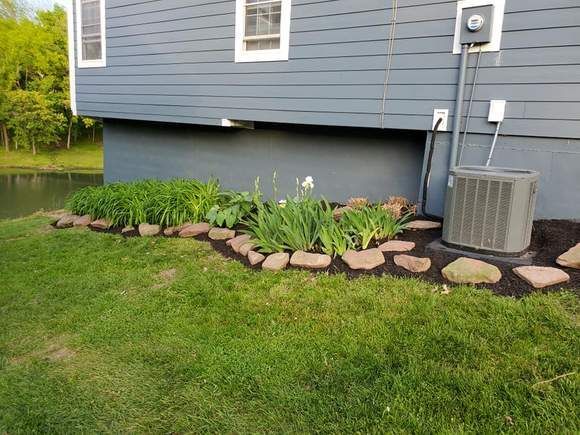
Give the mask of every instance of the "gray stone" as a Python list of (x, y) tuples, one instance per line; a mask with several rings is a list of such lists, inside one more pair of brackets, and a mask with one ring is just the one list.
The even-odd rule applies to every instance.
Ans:
[(347, 250), (341, 259), (352, 269), (357, 270), (361, 269), (366, 270), (371, 270), (385, 263), (384, 257), (381, 251), (377, 248), (374, 248), (361, 251)]
[(502, 276), (500, 270), (495, 266), (482, 261), (465, 257), (460, 257), (445, 267), (441, 272), (444, 278), (454, 283), (467, 284), (471, 284), (488, 283), (493, 284), (498, 282)]
[(135, 230), (135, 227), (131, 225), (126, 225), (121, 231), (122, 234), (127, 234), (125, 233), (131, 232)]
[(239, 250), (242, 246), (250, 241), (250, 235), (244, 234), (238, 236), (228, 240), (226, 243), (226, 245), (230, 246), (235, 252), (239, 252)]
[(513, 269), (513, 272), (519, 277), (531, 285), (536, 288), (542, 288), (567, 282), (570, 280), (570, 276), (565, 272), (559, 269), (551, 267), (529, 266), (521, 266)]
[(416, 247), (414, 242), (395, 240), (390, 240), (380, 245), (380, 246), (377, 248), (383, 252), (405, 252), (410, 251)]
[(163, 230), (163, 234), (166, 236), (172, 236), (179, 233), (181, 231), (182, 227), (180, 226), (170, 226), (172, 227), (168, 227)]
[(84, 215), (76, 218), (73, 223), (73, 226), (78, 227), (85, 227), (91, 224), (92, 220), (91, 216), (89, 215)]
[(305, 268), (310, 269), (323, 269), (328, 267), (331, 263), (332, 258), (328, 255), (314, 253), (310, 253), (303, 251), (299, 250), (299, 251), (294, 252), (290, 259), (290, 263), (292, 266)]
[(416, 220), (409, 222), (406, 227), (406, 229), (417, 230), (425, 230), (436, 229), (441, 228), (441, 223), (439, 222), (424, 220)]
[(147, 237), (154, 236), (160, 233), (161, 229), (162, 228), (158, 225), (145, 223), (143, 223), (138, 226), (139, 234), (143, 237)]
[(199, 223), (186, 225), (181, 229), (179, 233), (179, 237), (185, 238), (194, 237), (199, 235), (208, 233), (210, 229), (210, 225), (207, 223), (201, 222), (203, 223)]
[(393, 259), (396, 265), (405, 269), (411, 272), (418, 273), (426, 272), (431, 266), (431, 260), (428, 258), (423, 258), (402, 254), (398, 255), (395, 255)]
[(265, 259), (264, 255), (255, 251), (249, 251), (247, 256), (249, 261), (251, 265), (255, 265), (260, 263), (261, 262)]
[(105, 219), (98, 219), (92, 222), (91, 221), (91, 226), (98, 229), (102, 229), (105, 230), (110, 228), (111, 224), (111, 223), (109, 220)]
[(244, 256), (247, 256), (248, 252), (252, 250), (255, 245), (255, 244), (251, 242), (247, 242), (242, 245), (241, 246), (238, 251), (238, 253)]
[(580, 269), (580, 243), (577, 243), (576, 245), (558, 257), (556, 261), (559, 265), (571, 268)]
[(236, 234), (235, 230), (232, 230), (228, 228), (224, 228), (214, 227), (215, 228), (211, 228), (208, 234), (208, 237), (213, 240), (226, 240), (234, 238)]
[(68, 228), (73, 226), (75, 220), (79, 218), (79, 216), (77, 215), (72, 214), (68, 214), (63, 216), (57, 221), (56, 226), (58, 228)]
[(269, 255), (262, 264), (262, 267), (264, 270), (277, 271), (284, 269), (288, 265), (290, 257), (288, 253), (275, 253)]

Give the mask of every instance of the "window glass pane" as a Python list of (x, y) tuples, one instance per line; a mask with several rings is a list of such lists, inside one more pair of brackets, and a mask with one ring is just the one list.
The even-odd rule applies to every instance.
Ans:
[(82, 60), (99, 60), (102, 58), (101, 37), (101, 29), (100, 0), (80, 0), (81, 8), (81, 30), (82, 52)]
[(276, 49), (280, 47), (281, 0), (246, 0), (245, 33), (245, 47), (246, 51)]

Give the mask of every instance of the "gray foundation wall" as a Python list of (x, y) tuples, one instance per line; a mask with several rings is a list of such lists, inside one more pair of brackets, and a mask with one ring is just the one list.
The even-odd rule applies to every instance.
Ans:
[(255, 130), (243, 130), (187, 125), (129, 121), (106, 119), (104, 123), (105, 165), (105, 182), (153, 178), (161, 179), (184, 177), (206, 180), (213, 176), (218, 178), (224, 187), (241, 190), (252, 190), (256, 176), (261, 178), (262, 191), (268, 195), (272, 192), (272, 175), (276, 170), (280, 195), (295, 193), (296, 178), (315, 177), (315, 195), (323, 195), (330, 201), (344, 201), (353, 196), (365, 196), (374, 201), (383, 200), (392, 195), (402, 195), (413, 201), (418, 199), (425, 140), (425, 133), (357, 128), (335, 128), (258, 124)]
[[(570, 219), (580, 219), (580, 139), (567, 139), (509, 136), (499, 136), (491, 164), (495, 166), (537, 170), (541, 173), (535, 218)], [(427, 212), (442, 216), (447, 177), (447, 171), (450, 137), (450, 133), (442, 133), (437, 136), (427, 201)], [(485, 165), (493, 138), (489, 135), (471, 134), (467, 136), (466, 145), (461, 154), (461, 164), (470, 165)], [(427, 159), (428, 149), (432, 134), (428, 132), (425, 150), (425, 162)]]

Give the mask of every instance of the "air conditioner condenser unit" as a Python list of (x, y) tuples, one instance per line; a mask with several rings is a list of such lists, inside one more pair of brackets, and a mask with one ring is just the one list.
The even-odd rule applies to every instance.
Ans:
[(453, 247), (506, 256), (522, 254), (529, 246), (530, 242), (539, 176), (538, 172), (530, 170), (477, 166), (460, 166), (451, 170), (447, 189), (443, 230), (443, 243)]

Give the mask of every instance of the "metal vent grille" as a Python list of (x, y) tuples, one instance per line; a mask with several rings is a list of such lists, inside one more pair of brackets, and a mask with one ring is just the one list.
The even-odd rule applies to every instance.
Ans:
[(513, 182), (481, 179), (457, 176), (455, 180), (455, 205), (452, 212), (452, 226), (450, 230), (451, 239), (455, 243), (470, 246), (477, 246), (492, 250), (502, 250), (506, 249), (509, 221), (509, 216), (513, 192)]

